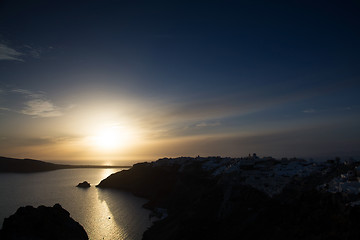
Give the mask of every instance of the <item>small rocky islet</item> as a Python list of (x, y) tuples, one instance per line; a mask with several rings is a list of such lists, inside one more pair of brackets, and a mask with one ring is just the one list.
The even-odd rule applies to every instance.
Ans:
[(83, 182), (78, 184), (76, 187), (83, 188), (87, 188), (91, 187), (90, 183), (89, 183), (86, 181)]

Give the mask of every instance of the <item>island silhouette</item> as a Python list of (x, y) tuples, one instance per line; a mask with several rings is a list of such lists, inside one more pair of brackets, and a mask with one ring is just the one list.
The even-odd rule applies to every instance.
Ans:
[(57, 170), (62, 169), (85, 168), (128, 168), (131, 166), (114, 166), (92, 165), (78, 165), (60, 164), (56, 164), (38, 160), (30, 159), (21, 159), (5, 157), (0, 157), (0, 173), (3, 172), (24, 173), (39, 172)]

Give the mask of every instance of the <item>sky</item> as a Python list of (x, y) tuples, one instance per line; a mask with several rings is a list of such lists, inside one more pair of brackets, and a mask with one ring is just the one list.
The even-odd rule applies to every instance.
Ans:
[(162, 157), (193, 156), (222, 156), (239, 157), (254, 153), (261, 156), (286, 157), (299, 157), (319, 159), (339, 157), (360, 157), (360, 14), (360, 3), (355, 1), (139, 1), (86, 0), (70, 1), (37, 1), (1, 0), (0, 5), (0, 156), (57, 161), (98, 161), (105, 163), (152, 160)]

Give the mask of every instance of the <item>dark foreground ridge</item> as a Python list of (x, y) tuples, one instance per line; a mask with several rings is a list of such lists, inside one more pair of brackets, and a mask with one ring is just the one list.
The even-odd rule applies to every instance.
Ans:
[(136, 195), (150, 199), (144, 207), (154, 210), (153, 215), (160, 217), (144, 234), (143, 239), (155, 239), (159, 240), (172, 239), (251, 239), (360, 239), (360, 197), (359, 193), (360, 185), (357, 176), (360, 176), (360, 163), (352, 160), (342, 162), (338, 159), (325, 162), (317, 162), (298, 159), (287, 159), (259, 158), (255, 155), (244, 158), (199, 157), (164, 158), (155, 162), (136, 164), (130, 169), (113, 174), (99, 184), (99, 188), (113, 188), (132, 192)]
[(24, 173), (39, 172), (56, 170), (61, 169), (85, 168), (127, 168), (130, 166), (107, 166), (85, 165), (70, 165), (58, 164), (50, 163), (42, 161), (30, 159), (20, 159), (4, 157), (0, 157), (0, 173), (3, 172)]
[(87, 240), (88, 238), (87, 234), (82, 226), (77, 222), (71, 218), (69, 213), (58, 204), (56, 204), (52, 207), (39, 206), (37, 209), (31, 206), (21, 207), (14, 214), (9, 217), (4, 219), (3, 226), (0, 232), (0, 239), (5, 240), (30, 239), (55, 240)]

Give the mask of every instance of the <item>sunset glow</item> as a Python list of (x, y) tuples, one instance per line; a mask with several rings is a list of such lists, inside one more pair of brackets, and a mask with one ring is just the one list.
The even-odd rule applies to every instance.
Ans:
[(132, 141), (134, 140), (134, 136), (132, 136), (131, 132), (129, 129), (118, 127), (120, 126), (107, 126), (99, 130), (95, 136), (93, 136), (93, 142), (94, 146), (100, 149), (100, 150), (109, 151), (117, 150), (125, 148), (130, 145), (134, 144)]
[(195, 156), (199, 155), (243, 156), (256, 151), (259, 155), (276, 157), (293, 156), (316, 158), (325, 158), (337, 156), (350, 157), (359, 156), (360, 114), (359, 90), (360, 86), (358, 13), (356, 4), (328, 3), (325, 9), (322, 3), (287, 2), (283, 4), (248, 1), (225, 3), (220, 1), (190, 2), (168, 2), (161, 4), (146, 2), (139, 4), (123, 1), (92, 1), (65, 3), (59, 1), (21, 2), (22, 6), (6, 0), (0, 9), (1, 32), (0, 40), (0, 155), (19, 158), (32, 158), (46, 160), (97, 160), (101, 161), (134, 159), (139, 161), (155, 159), (166, 156)]
[[(0, 239), (55, 239), (124, 239), (128, 240), (197, 239), (344, 239), (360, 237), (360, 214), (360, 0), (344, 1), (248, 1), (185, 1), (77, 0), (73, 1), (47, 0), (0, 0), (0, 181), (0, 220), (4, 219)], [(40, 213), (25, 219), (25, 214), (32, 214), (32, 204)], [(60, 214), (61, 220), (54, 219), (55, 213)], [(47, 220), (44, 209), (51, 211)]]

